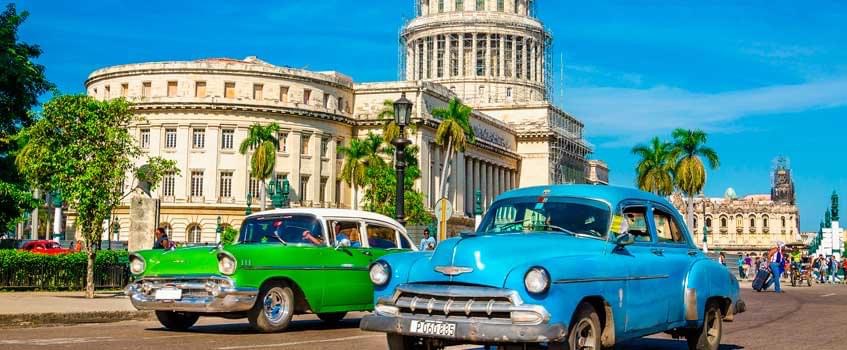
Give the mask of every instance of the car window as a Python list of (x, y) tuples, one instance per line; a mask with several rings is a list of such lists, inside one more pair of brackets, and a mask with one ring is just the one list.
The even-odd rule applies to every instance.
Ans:
[(682, 244), (686, 243), (684, 236), (679, 228), (678, 224), (673, 216), (659, 209), (654, 209), (653, 214), (653, 218), (655, 225), (658, 242), (663, 243), (671, 243)]
[(396, 231), (392, 228), (382, 225), (371, 223), (367, 223), (367, 234), (370, 247), (385, 249), (397, 248), (396, 237)]
[(548, 196), (544, 195), (540, 197), (533, 196), (508, 198), (495, 202), (487, 212), (478, 229), (477, 234), (492, 234), (521, 232), (525, 233), (540, 232), (569, 232), (599, 237), (604, 237), (608, 231), (609, 225), (609, 208), (603, 203), (592, 199)]
[(623, 210), (623, 214), (626, 224), (627, 232), (634, 236), (634, 240), (637, 242), (651, 242), (651, 236), (647, 226), (646, 213), (646, 207), (636, 206), (628, 207)]
[(339, 240), (346, 239), (350, 240), (350, 246), (355, 248), (362, 247), (362, 242), (359, 227), (360, 223), (358, 221), (344, 220), (336, 220), (331, 222), (332, 224), (333, 241), (330, 244), (335, 245)]
[(299, 214), (284, 215), (249, 217), (243, 222), (239, 238), (239, 243), (260, 243), (281, 244), (280, 239), (286, 243), (317, 245), (323, 245), (323, 232), (320, 221), (315, 217), (311, 215)]

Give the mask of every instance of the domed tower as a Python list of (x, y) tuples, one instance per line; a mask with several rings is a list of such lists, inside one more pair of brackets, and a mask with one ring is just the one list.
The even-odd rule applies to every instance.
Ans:
[(405, 48), (405, 80), (425, 80), (439, 83), (453, 91), (466, 103), (475, 106), (547, 100), (547, 84), (549, 80), (545, 66), (549, 61), (547, 54), (551, 41), (551, 36), (534, 16), (533, 7), (535, 0), (415, 0), (416, 18), (409, 22), (402, 31), (401, 40)]

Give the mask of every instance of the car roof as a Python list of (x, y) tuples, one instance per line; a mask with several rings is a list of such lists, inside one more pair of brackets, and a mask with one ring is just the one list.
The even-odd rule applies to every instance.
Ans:
[(669, 206), (672, 206), (666, 199), (651, 193), (632, 188), (615, 186), (595, 185), (554, 185), (536, 186), (517, 189), (506, 192), (497, 197), (498, 200), (508, 198), (532, 196), (540, 196), (547, 190), (549, 190), (549, 196), (558, 196), (588, 198), (599, 199), (608, 202), (613, 208), (617, 206), (620, 201), (631, 199), (653, 201)]
[(380, 214), (366, 211), (346, 209), (322, 208), (287, 208), (283, 209), (274, 209), (249, 215), (247, 218), (259, 216), (279, 214), (310, 214), (322, 217), (344, 217), (366, 219), (387, 222), (402, 228), (403, 226), (401, 225), (395, 220), (387, 216)]

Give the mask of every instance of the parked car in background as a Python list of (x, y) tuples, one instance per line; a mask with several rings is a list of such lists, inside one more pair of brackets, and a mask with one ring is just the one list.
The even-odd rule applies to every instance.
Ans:
[(69, 248), (64, 248), (57, 242), (50, 240), (37, 240), (33, 241), (29, 241), (22, 246), (20, 250), (33, 252), (33, 253), (53, 255), (64, 254), (71, 252)]
[(398, 254), (381, 258), (372, 265), (370, 275), (375, 287), (375, 312), (361, 320), (363, 330), (386, 332), (389, 349), (430, 349), (461, 344), (548, 346), (557, 349), (601, 349), (626, 340), (661, 332), (686, 337), (691, 349), (719, 349), (723, 322), (746, 308), (739, 298), (739, 283), (727, 269), (709, 258), (698, 249), (677, 210), (663, 198), (637, 190), (605, 186), (559, 185), (518, 189), (504, 193), (492, 203), (475, 233), (442, 241), (434, 252)]
[(326, 322), (338, 322), (350, 311), (370, 311), (373, 307), (373, 287), (368, 276), (368, 267), (374, 261), (388, 254), (416, 250), (404, 228), (394, 220), (382, 215), (355, 210), (298, 208), (273, 210), (250, 215), (243, 221), (237, 242), (233, 245), (140, 251), (130, 254), (130, 268), (135, 280), (126, 288), (132, 303), (138, 310), (155, 310), (157, 318), (166, 328), (179, 330), (189, 328), (202, 316), (220, 316), (228, 318), (247, 318), (253, 328), (265, 332), (285, 330), (294, 314), (313, 313)]

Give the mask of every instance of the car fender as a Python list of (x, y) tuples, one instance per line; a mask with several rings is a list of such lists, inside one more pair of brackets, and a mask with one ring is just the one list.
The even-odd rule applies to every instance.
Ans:
[(421, 260), (425, 260), (432, 256), (432, 251), (417, 251), (411, 252), (392, 254), (382, 257), (374, 263), (383, 262), (387, 263), (391, 270), (391, 276), (388, 282), (382, 286), (374, 286), (374, 304), (376, 304), (380, 298), (389, 297), (393, 294), (398, 285), (408, 282), (410, 273), (415, 263)]
[[(709, 259), (701, 259), (694, 263), (690, 268), (685, 280), (684, 301), (683, 320), (689, 323), (696, 323), (696, 327), (702, 325), (706, 304), (710, 298), (720, 298), (725, 301), (734, 302), (738, 299), (738, 280), (728, 271), (726, 267)], [(724, 304), (723, 308), (729, 304)]]

